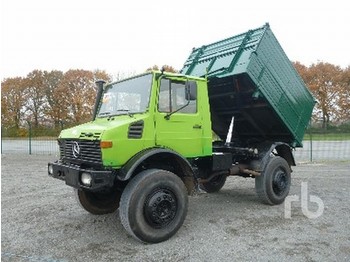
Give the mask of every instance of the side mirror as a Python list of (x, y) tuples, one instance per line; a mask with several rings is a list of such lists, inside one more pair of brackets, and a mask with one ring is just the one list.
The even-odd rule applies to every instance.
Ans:
[(197, 85), (196, 81), (187, 81), (186, 84), (186, 100), (191, 101), (196, 100), (197, 98)]

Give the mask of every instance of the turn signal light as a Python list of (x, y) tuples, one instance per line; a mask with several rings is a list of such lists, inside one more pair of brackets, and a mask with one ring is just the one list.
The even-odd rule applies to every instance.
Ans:
[(100, 147), (105, 149), (106, 148), (111, 148), (113, 145), (112, 141), (101, 141), (100, 143)]

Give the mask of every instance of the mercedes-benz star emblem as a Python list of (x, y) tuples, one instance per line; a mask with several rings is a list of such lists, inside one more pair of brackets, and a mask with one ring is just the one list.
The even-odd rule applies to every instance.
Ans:
[(79, 157), (80, 153), (80, 147), (78, 143), (79, 142), (74, 142), (72, 146), (72, 152), (74, 157), (77, 158)]

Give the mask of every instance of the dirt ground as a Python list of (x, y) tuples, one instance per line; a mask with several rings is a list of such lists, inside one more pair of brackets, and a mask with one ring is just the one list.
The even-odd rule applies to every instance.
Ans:
[(109, 215), (95, 216), (88, 213), (79, 207), (73, 195), (73, 190), (62, 182), (47, 176), (47, 162), (56, 158), (52, 156), (14, 155), (1, 155), (1, 261), (8, 261), (185, 261), (350, 261), (350, 162), (334, 163), (302, 164), (294, 168), (290, 198), (291, 208), (284, 204), (277, 206), (268, 206), (260, 203), (254, 188), (254, 180), (249, 178), (230, 177), (222, 190), (214, 194), (198, 194), (189, 198), (189, 211), (183, 226), (173, 238), (160, 244), (147, 245), (137, 242), (126, 234), (120, 222), (118, 212)]

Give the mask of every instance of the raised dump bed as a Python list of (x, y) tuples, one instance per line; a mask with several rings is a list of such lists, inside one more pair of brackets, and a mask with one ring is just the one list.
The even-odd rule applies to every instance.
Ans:
[(230, 38), (194, 49), (185, 63), (181, 73), (188, 75), (201, 76), (207, 76), (209, 81), (208, 88), (211, 109), (212, 129), (221, 138), (225, 140), (232, 117), (234, 117), (234, 138), (241, 142), (248, 144), (264, 140), (279, 141), (289, 143), (293, 148), (302, 146), (303, 136), (312, 112), (315, 101), (308, 89), (281, 47), (271, 30), (269, 24), (265, 24), (264, 26)]

